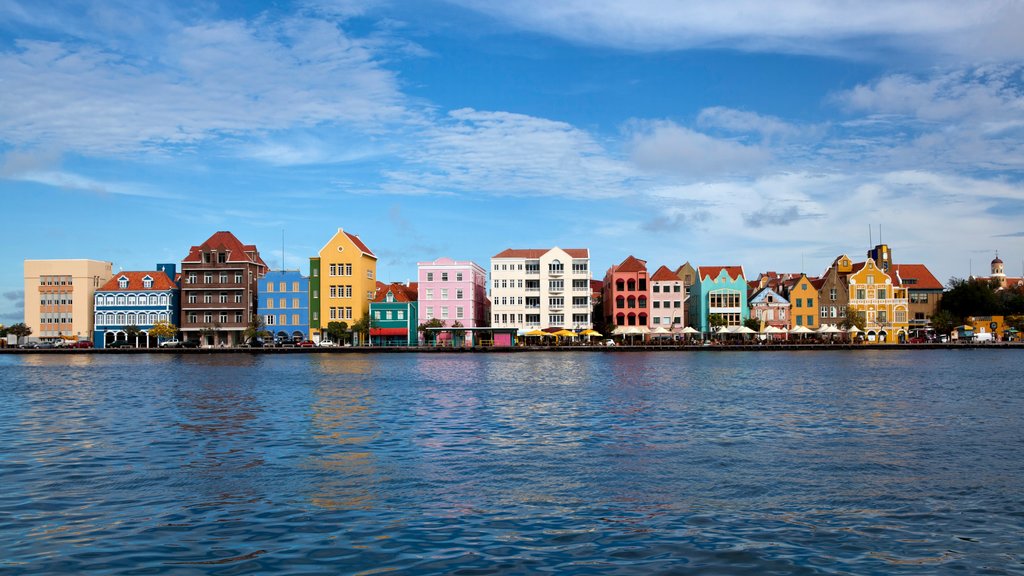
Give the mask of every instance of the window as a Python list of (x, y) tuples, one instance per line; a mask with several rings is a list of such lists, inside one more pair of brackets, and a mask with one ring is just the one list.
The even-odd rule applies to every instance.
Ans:
[(834, 302), (837, 298), (837, 291), (834, 287), (829, 290), (830, 300)]
[(885, 310), (879, 310), (877, 313), (877, 322), (883, 324), (887, 322), (887, 311)]
[(443, 300), (447, 300), (448, 298), (448, 289), (446, 288), (442, 288), (440, 292), (441, 294), (441, 299)]
[(396, 311), (396, 316), (398, 320), (404, 320), (405, 318), (405, 314), (404, 310), (400, 310)]
[(549, 281), (549, 290), (554, 291), (562, 291), (564, 286), (564, 281), (560, 279), (553, 279)]
[(652, 300), (653, 308), (657, 309), (660, 308), (660, 301), (656, 300), (654, 300), (653, 302)]
[(287, 316), (284, 314), (280, 314), (278, 318), (280, 324), (287, 324)]
[(210, 293), (204, 293), (204, 303), (212, 303), (212, 294)]
[(432, 307), (427, 307), (425, 310), (425, 317), (428, 319), (432, 319), (434, 318), (433, 309)]
[(284, 292), (288, 291), (287, 290), (287, 287), (286, 282), (279, 282), (279, 291)]
[(217, 254), (217, 259), (218, 263), (226, 263), (227, 259), (226, 260), (227, 256), (226, 253), (221, 252)]
[(461, 289), (457, 289), (456, 292), (456, 299), (463, 299), (463, 290)]
[(856, 299), (861, 300), (867, 299), (866, 298), (866, 290), (862, 288), (858, 288), (855, 293), (856, 295)]
[(372, 279), (373, 277), (373, 271), (371, 270), (367, 270), (367, 277), (368, 279)]
[(433, 299), (433, 289), (431, 288), (426, 288), (425, 291), (425, 298), (428, 300)]
[(188, 303), (193, 304), (197, 302), (197, 295), (194, 293), (189, 293), (188, 297), (187, 298)]
[(153, 281), (151, 277), (147, 276), (143, 279), (143, 287), (147, 289), (151, 289), (153, 286)]
[(194, 273), (190, 273), (188, 277), (187, 283), (190, 284), (195, 284), (197, 281), (197, 275)]
[(287, 299), (285, 298), (280, 298), (278, 304), (279, 304), (279, 308), (286, 309), (287, 307)]
[(265, 324), (269, 326), (270, 325), (274, 325), (275, 323), (275, 316), (271, 314), (269, 314), (265, 316)]
[(236, 273), (234, 277), (234, 283), (237, 284), (241, 284), (242, 282), (242, 274), (240, 273)]
[(447, 307), (441, 307), (441, 318), (445, 318), (445, 319), (449, 317), (449, 308)]
[(237, 303), (241, 303), (242, 301), (242, 294), (241, 292), (234, 294), (234, 302)]
[(813, 308), (814, 306), (814, 299), (812, 298), (808, 298), (807, 301), (807, 307), (809, 308)]
[(299, 299), (297, 298), (293, 298), (292, 301), (292, 308), (296, 308), (296, 309), (300, 307), (299, 304)]
[(549, 314), (549, 326), (562, 326), (564, 323), (564, 314)]
[(655, 293), (660, 293), (660, 285), (657, 284), (653, 284), (652, 287), (652, 292)]
[(426, 281), (431, 282), (429, 281), (433, 281), (433, 272), (427, 272), (426, 275)]
[(463, 273), (461, 272), (457, 272), (456, 275), (456, 281), (460, 282), (463, 281)]
[(460, 306), (461, 307), (456, 307), (456, 318), (460, 318), (460, 319), (464, 317), (464, 308)]
[(206, 323), (210, 323), (214, 320), (213, 319), (212, 313), (208, 312), (207, 311), (204, 315), (204, 322)]
[(549, 273), (561, 273), (564, 271), (564, 267), (562, 263), (558, 260), (554, 260), (549, 263)]
[(803, 317), (799, 315), (796, 315), (795, 318), (797, 326), (803, 326)]
[(223, 304), (228, 302), (228, 297), (227, 293), (223, 292), (219, 294), (219, 302)]
[(826, 306), (821, 306), (819, 312), (821, 317), (824, 318), (830, 317), (828, 315), (828, 307)]
[(375, 311), (374, 312), (374, 317), (376, 320), (380, 320), (381, 318), (381, 314), (379, 310)]
[(274, 309), (274, 301), (272, 298), (268, 298), (266, 302), (266, 308), (269, 309)]
[(586, 272), (588, 269), (588, 262), (584, 260), (578, 261), (574, 260), (572, 264), (572, 269), (574, 273), (581, 272)]
[(795, 307), (800, 308), (802, 307), (802, 298), (796, 298), (795, 301)]
[(203, 259), (204, 263), (211, 263), (212, 259), (211, 254), (209, 253), (204, 253), (203, 255)]
[(128, 279), (125, 277), (121, 277), (118, 282), (119, 288), (124, 289), (128, 288)]
[(204, 283), (209, 284), (213, 282), (213, 274), (210, 272), (204, 274)]
[(562, 308), (564, 305), (564, 297), (549, 297), (549, 308)]
[(880, 299), (885, 299), (886, 297), (886, 290), (884, 289), (879, 289), (877, 292), (877, 298)]
[(443, 282), (447, 282), (448, 280), (448, 273), (446, 272), (442, 272), (441, 275), (441, 281)]

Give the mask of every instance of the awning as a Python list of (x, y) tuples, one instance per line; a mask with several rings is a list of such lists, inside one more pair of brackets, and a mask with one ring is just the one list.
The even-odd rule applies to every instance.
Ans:
[(371, 328), (370, 332), (371, 336), (407, 336), (409, 331), (405, 328)]

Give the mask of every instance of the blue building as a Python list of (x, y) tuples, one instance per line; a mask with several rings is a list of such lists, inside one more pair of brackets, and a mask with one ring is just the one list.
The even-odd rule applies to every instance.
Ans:
[(258, 281), (258, 314), (263, 318), (266, 329), (276, 338), (298, 340), (308, 340), (310, 335), (309, 318), (309, 277), (303, 276), (299, 270), (277, 270), (269, 272)]
[(96, 348), (104, 348), (114, 340), (128, 340), (128, 328), (134, 326), (142, 333), (133, 339), (132, 345), (145, 348), (158, 346), (158, 338), (149, 336), (149, 330), (158, 322), (169, 322), (179, 327), (179, 287), (176, 282), (176, 264), (158, 264), (156, 271), (134, 271), (117, 273), (96, 291), (94, 297), (95, 326), (93, 340)]
[(697, 279), (692, 287), (689, 302), (690, 324), (702, 333), (710, 332), (709, 319), (711, 315), (720, 315), (725, 321), (727, 326), (741, 326), (749, 317), (749, 311), (747, 293), (748, 286), (741, 266), (699, 266), (697, 270)]

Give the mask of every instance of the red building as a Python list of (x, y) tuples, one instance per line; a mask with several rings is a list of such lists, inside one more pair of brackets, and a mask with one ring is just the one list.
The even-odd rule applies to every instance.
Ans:
[(650, 287), (646, 262), (629, 255), (621, 264), (611, 266), (604, 277), (603, 309), (607, 327), (618, 326), (631, 326), (648, 327), (651, 315), (650, 300)]
[(243, 333), (258, 311), (257, 281), (267, 273), (267, 267), (254, 245), (244, 245), (230, 232), (220, 230), (199, 246), (192, 246), (181, 264), (181, 332), (185, 340), (200, 339), (203, 346), (232, 346), (244, 343)]

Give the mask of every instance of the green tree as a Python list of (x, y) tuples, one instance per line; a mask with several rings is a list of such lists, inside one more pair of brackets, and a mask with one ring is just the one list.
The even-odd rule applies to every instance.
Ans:
[(150, 335), (154, 336), (161, 340), (173, 338), (178, 332), (178, 328), (172, 323), (165, 320), (161, 320), (154, 324), (154, 326), (149, 330)]
[(840, 323), (838, 327), (848, 330), (853, 327), (855, 327), (863, 332), (866, 326), (866, 314), (862, 311), (847, 309), (846, 315)]
[(371, 329), (376, 328), (377, 324), (376, 320), (368, 313), (362, 316), (358, 321), (353, 324), (351, 328), (352, 332), (357, 333), (361, 344), (364, 340), (369, 341), (369, 336)]
[(327, 324), (326, 332), (330, 340), (336, 344), (344, 342), (349, 332), (349, 328), (347, 322), (337, 321), (332, 321)]
[(761, 323), (760, 319), (754, 318), (749, 318), (744, 321), (744, 326), (756, 332), (759, 332), (761, 328)]
[(427, 328), (441, 328), (445, 327), (445, 322), (442, 320), (437, 318), (433, 318), (419, 325), (417, 329), (418, 332), (424, 334), (424, 340), (432, 344), (436, 339), (437, 335), (437, 331), (428, 331)]
[(708, 323), (709, 327), (712, 331), (717, 328), (722, 327), (727, 325), (727, 321), (723, 315), (719, 314), (710, 314), (708, 317)]
[(939, 334), (948, 335), (957, 324), (958, 323), (958, 319), (954, 317), (952, 313), (947, 310), (938, 310), (931, 318), (931, 325), (938, 335)]
[(939, 303), (939, 308), (950, 312), (958, 323), (962, 323), (967, 316), (978, 316), (999, 315), (1003, 313), (1003, 307), (997, 294), (997, 282), (978, 279), (960, 279), (955, 277), (950, 279), (947, 289), (943, 294)]
[(251, 344), (256, 339), (262, 338), (264, 339), (268, 338), (270, 334), (266, 329), (262, 315), (254, 315), (249, 324), (243, 332), (243, 338), (246, 344)]
[(22, 338), (28, 338), (32, 333), (32, 329), (24, 323), (17, 323), (7, 328), (7, 333), (16, 337), (16, 343), (20, 344)]

